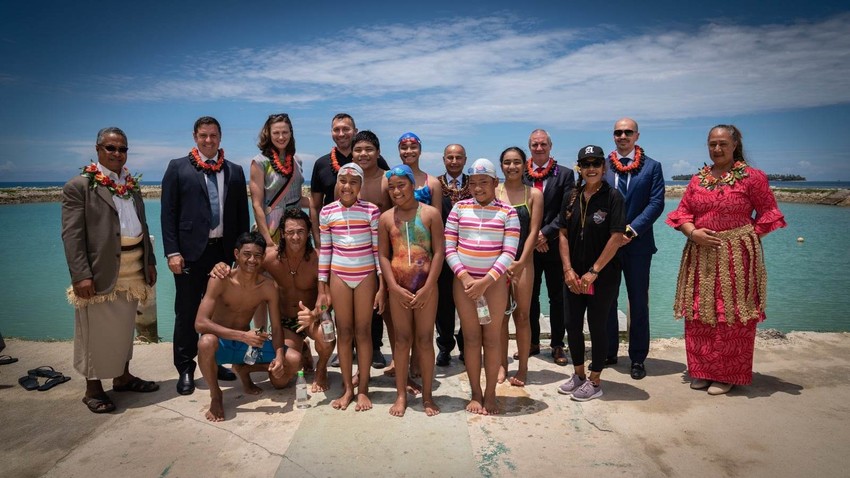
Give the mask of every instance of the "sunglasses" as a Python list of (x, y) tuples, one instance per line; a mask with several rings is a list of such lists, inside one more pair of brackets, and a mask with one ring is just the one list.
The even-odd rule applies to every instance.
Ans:
[(289, 118), (288, 114), (284, 113), (280, 113), (276, 114), (273, 114), (269, 115), (268, 119), (276, 119), (280, 120), (289, 119)]
[(583, 161), (578, 164), (580, 169), (595, 168), (600, 168), (604, 165), (604, 161), (600, 159), (596, 159), (592, 161)]
[(117, 147), (113, 145), (101, 145), (101, 147), (107, 151), (107, 152), (112, 153), (118, 152), (123, 154), (128, 152), (128, 147)]
[(614, 135), (615, 137), (619, 137), (625, 135), (626, 137), (630, 137), (634, 135), (635, 131), (630, 129), (622, 130), (617, 129), (619, 130), (614, 130)]
[(386, 171), (385, 176), (388, 180), (389, 179), (394, 176), (403, 177), (410, 179), (409, 172), (404, 169), (399, 167), (396, 167)]

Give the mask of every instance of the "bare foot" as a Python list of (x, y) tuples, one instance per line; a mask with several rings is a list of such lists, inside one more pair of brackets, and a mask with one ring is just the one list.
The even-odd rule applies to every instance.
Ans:
[(355, 411), (367, 411), (372, 409), (372, 403), (367, 394), (365, 393), (357, 393), (357, 400), (356, 404)]
[(527, 380), (527, 371), (518, 371), (515, 375), (509, 378), (509, 381), (512, 386), (520, 387), (524, 387)]
[(506, 369), (504, 366), (500, 366), (497, 377), (497, 383), (501, 384), (505, 382), (506, 378)]
[(406, 389), (408, 393), (415, 396), (423, 392), (421, 386), (411, 378), (408, 378)]
[(485, 398), (484, 402), (483, 413), (485, 415), (496, 415), (501, 413), (497, 400), (494, 395), (491, 399)]
[(401, 395), (397, 397), (395, 403), (391, 407), (389, 411), (390, 415), (397, 417), (403, 417), (405, 413), (407, 405), (406, 395)]
[(244, 393), (250, 395), (260, 395), (263, 391), (252, 382), (248, 369), (242, 365), (233, 364), (232, 368), (239, 378), (242, 384)]
[(327, 369), (322, 370), (317, 370), (312, 385), (311, 389), (312, 393), (323, 392), (327, 391), (329, 387), (328, 380)]
[(423, 399), (423, 405), (425, 412), (427, 416), (434, 416), (439, 414), (441, 410), (433, 400), (434, 399)]
[(352, 391), (344, 391), (343, 395), (339, 398), (331, 402), (332, 408), (340, 410), (346, 410), (348, 406), (352, 400), (354, 395)]
[(353, 374), (352, 375), (352, 385), (353, 387), (357, 387), (359, 383), (359, 370), (354, 370)]
[(205, 414), (206, 420), (213, 422), (219, 422), (224, 420), (223, 401), (222, 397), (218, 397), (213, 399), (212, 397), (209, 409)]
[(383, 374), (386, 376), (391, 377), (395, 377), (395, 367), (394, 362), (390, 361), (392, 362), (384, 369)]
[(305, 338), (303, 343), (301, 352), (302, 356), (302, 369), (306, 374), (314, 371), (314, 364), (311, 350), (309, 340)]
[(484, 408), (478, 400), (473, 399), (467, 404), (466, 411), (471, 413), (478, 414), (486, 414), (486, 410)]

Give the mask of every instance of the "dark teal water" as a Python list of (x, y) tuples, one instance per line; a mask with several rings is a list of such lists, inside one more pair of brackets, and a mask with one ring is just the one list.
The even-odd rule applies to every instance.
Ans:
[[(850, 208), (783, 203), (781, 207), (790, 226), (766, 236), (764, 244), (768, 274), (768, 319), (762, 326), (781, 330), (850, 331), (850, 257), (846, 235), (850, 222)], [(0, 206), (0, 248), (2, 252), (0, 282), (0, 331), (3, 335), (33, 339), (67, 339), (73, 337), (73, 310), (63, 297), (69, 278), (60, 235), (60, 207), (59, 202)], [(675, 337), (683, 334), (683, 324), (672, 317), (672, 302), (684, 237), (658, 220), (655, 229), (659, 251), (653, 259), (650, 296), (652, 337)], [(164, 261), (160, 259), (157, 289), (159, 333), (166, 340), (170, 340), (173, 324), (174, 283)], [(160, 204), (158, 200), (147, 200), (146, 204), (151, 232), (158, 240), (160, 234)], [(666, 200), (665, 215), (677, 205), (678, 199)], [(162, 248), (157, 239), (155, 246), (158, 259), (162, 258)], [(626, 310), (624, 286), (621, 295), (620, 308)], [(797, 237), (804, 237), (806, 242), (798, 243)], [(549, 313), (544, 299), (543, 312)]]

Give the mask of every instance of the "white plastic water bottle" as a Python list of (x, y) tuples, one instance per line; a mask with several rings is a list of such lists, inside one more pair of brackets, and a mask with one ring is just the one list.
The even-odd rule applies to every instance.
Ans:
[(322, 311), (321, 326), (323, 337), (324, 342), (332, 342), (336, 340), (335, 330), (335, 326), (330, 314), (326, 307), (327, 306), (322, 306)]
[(489, 308), (485, 297), (482, 294), (476, 301), (476, 306), (478, 318), (481, 325), (485, 325), (491, 323), (491, 318)]
[(297, 374), (296, 384), (295, 388), (296, 400), (296, 408), (301, 409), (305, 409), (310, 407), (308, 394), (307, 389), (307, 384), (305, 379), (303, 370), (299, 370)]
[[(254, 365), (260, 357), (261, 347), (257, 348), (249, 345), (243, 358), (243, 363), (247, 365)], [(265, 330), (261, 327), (254, 332), (259, 335)]]

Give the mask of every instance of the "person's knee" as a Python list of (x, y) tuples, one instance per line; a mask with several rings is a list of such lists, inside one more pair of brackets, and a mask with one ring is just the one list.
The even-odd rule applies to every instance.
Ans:
[(215, 353), (219, 346), (219, 342), (218, 337), (212, 334), (205, 334), (200, 337), (198, 343), (198, 347), (199, 353)]
[(321, 339), (319, 340), (314, 340), (314, 345), (317, 352), (319, 356), (329, 356), (332, 352), (335, 346), (335, 341), (327, 342)]

